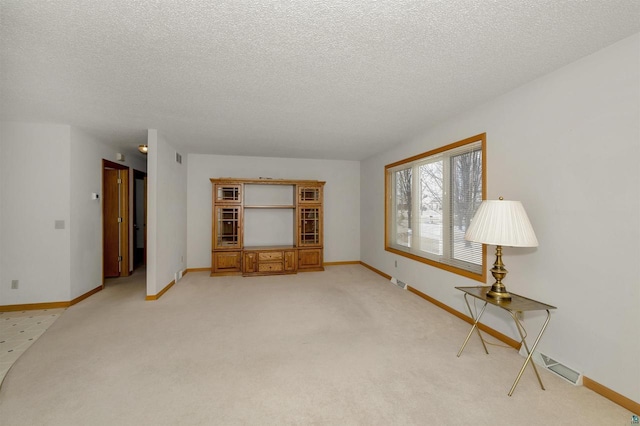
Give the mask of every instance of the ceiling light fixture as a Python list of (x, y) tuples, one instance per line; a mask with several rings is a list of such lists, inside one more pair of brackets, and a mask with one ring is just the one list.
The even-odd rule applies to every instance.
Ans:
[(148, 152), (148, 145), (144, 144), (142, 144), (138, 146), (138, 150), (143, 154), (147, 154)]

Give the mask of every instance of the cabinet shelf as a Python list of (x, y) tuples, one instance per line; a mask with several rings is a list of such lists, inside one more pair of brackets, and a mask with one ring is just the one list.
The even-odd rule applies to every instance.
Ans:
[(244, 208), (247, 209), (294, 209), (297, 207), (294, 205), (245, 205)]

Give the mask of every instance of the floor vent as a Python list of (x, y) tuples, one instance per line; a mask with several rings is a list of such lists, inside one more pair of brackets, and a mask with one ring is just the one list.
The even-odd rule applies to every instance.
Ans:
[(390, 280), (391, 283), (403, 289), (406, 289), (406, 284), (402, 281), (399, 280), (394, 277), (393, 276)]
[[(574, 385), (581, 386), (582, 384), (582, 374), (553, 359), (552, 358), (537, 351), (533, 353), (532, 359), (536, 364), (541, 366), (552, 372), (563, 379)], [(526, 357), (526, 352), (523, 345), (520, 351), (521, 355)]]

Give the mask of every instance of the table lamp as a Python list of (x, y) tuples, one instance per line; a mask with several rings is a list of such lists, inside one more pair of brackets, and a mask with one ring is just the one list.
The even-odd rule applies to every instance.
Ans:
[(504, 267), (502, 260), (502, 246), (523, 247), (538, 247), (538, 242), (528, 217), (520, 201), (509, 201), (500, 197), (499, 200), (486, 200), (482, 202), (472, 220), (470, 225), (465, 234), (465, 240), (485, 244), (496, 245), (496, 259), (491, 272), (496, 281), (486, 295), (499, 301), (511, 301), (511, 296), (502, 282), (508, 271)]

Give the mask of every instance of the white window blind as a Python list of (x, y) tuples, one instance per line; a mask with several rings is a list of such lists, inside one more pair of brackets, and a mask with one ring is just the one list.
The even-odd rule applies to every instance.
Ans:
[(387, 234), (386, 249), (403, 253), (407, 253), (440, 264), (448, 265), (475, 274), (483, 274), (483, 251), (482, 244), (469, 242), (463, 238), (472, 217), (483, 199), (483, 150), (484, 135), (478, 135), (483, 137), (466, 143), (458, 143), (391, 165), (386, 167), (387, 179)]

